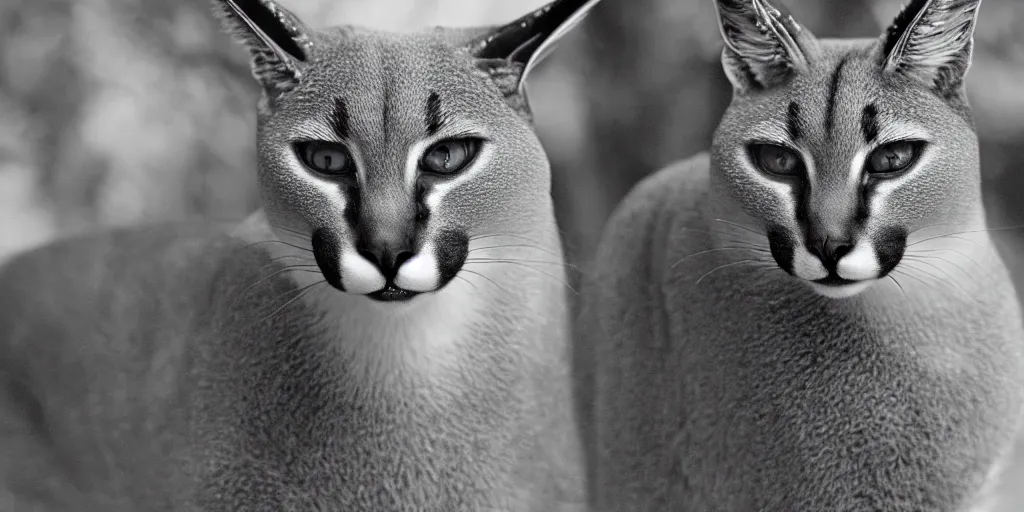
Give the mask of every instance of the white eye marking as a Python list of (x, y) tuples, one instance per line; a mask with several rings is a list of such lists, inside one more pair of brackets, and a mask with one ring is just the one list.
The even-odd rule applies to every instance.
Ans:
[(853, 250), (841, 258), (837, 264), (836, 270), (839, 277), (851, 280), (861, 280), (877, 278), (880, 269), (880, 265), (875, 252), (869, 240), (865, 239), (856, 244)]
[(424, 140), (417, 142), (410, 146), (407, 155), (404, 178), (407, 187), (412, 190), (416, 182), (419, 170), (419, 166), (422, 154), (431, 145), (431, 141)]
[(870, 150), (866, 148), (862, 148), (855, 154), (851, 162), (851, 165), (849, 177), (849, 185), (854, 188), (859, 189), (863, 180), (864, 168), (865, 162), (870, 152)]
[(490, 143), (485, 142), (479, 150), (475, 160), (465, 169), (460, 173), (452, 178), (442, 182), (434, 184), (429, 192), (424, 199), (424, 202), (429, 209), (433, 210), (437, 208), (445, 194), (462, 184), (473, 178), (483, 168), (487, 166), (493, 154), (493, 150)]
[(418, 292), (426, 292), (435, 290), (440, 282), (440, 268), (432, 246), (427, 244), (414, 256), (401, 265), (395, 278), (395, 285), (406, 290)]
[(343, 212), (346, 205), (346, 200), (344, 194), (340, 193), (338, 187), (337, 183), (317, 176), (305, 169), (300, 160), (293, 154), (288, 159), (293, 169), (300, 169), (291, 173), (315, 189), (320, 193), (317, 199), (319, 204), (327, 203), (328, 208), (336, 212)]
[(794, 248), (793, 255), (792, 268), (793, 272), (796, 276), (806, 280), (811, 281), (828, 277), (828, 271), (817, 257), (811, 254), (804, 246), (800, 245)]
[(374, 264), (352, 250), (345, 250), (340, 259), (340, 271), (342, 284), (346, 292), (357, 294), (365, 294), (377, 291), (385, 287), (386, 279)]

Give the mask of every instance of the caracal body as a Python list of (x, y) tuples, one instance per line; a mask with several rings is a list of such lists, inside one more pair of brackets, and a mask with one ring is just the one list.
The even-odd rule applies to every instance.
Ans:
[(539, 57), (596, 2), (557, 1), (505, 27), (389, 34), (348, 27), (313, 31), (271, 1), (223, 1), (216, 2), (225, 23), (252, 51), (254, 74), (263, 87), (257, 136), (263, 208), (238, 226), (179, 224), (124, 229), (65, 239), (14, 258), (0, 273), (0, 510), (181, 510), (524, 511), (581, 510), (584, 502), (581, 454), (570, 398), (568, 311), (560, 242), (553, 214), (548, 162), (531, 126), (521, 82)]
[(882, 40), (819, 40), (766, 2), (721, 0), (718, 6), (727, 45), (722, 62), (736, 90), (709, 153), (669, 166), (640, 182), (612, 216), (585, 284), (579, 340), (588, 350), (582, 373), (590, 387), (592, 503), (597, 510), (803, 511), (846, 510), (975, 512), (984, 510), (1019, 429), (1024, 393), (1024, 333), (1018, 300), (1007, 271), (985, 230), (976, 139), (960, 81), (967, 68), (977, 1), (912, 2)]

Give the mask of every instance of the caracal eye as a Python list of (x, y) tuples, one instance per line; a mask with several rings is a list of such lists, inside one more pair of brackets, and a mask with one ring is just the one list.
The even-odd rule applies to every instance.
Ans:
[(923, 144), (917, 141), (897, 141), (880, 147), (874, 150), (868, 158), (867, 169), (869, 174), (895, 174), (904, 171), (914, 163), (920, 154)]
[(472, 161), (479, 149), (480, 141), (476, 139), (459, 139), (439, 142), (428, 149), (425, 153), (420, 164), (423, 169), (430, 172), (440, 174), (453, 174), (462, 170)]
[(351, 156), (347, 149), (342, 145), (334, 143), (318, 141), (313, 141), (300, 144), (298, 151), (303, 163), (308, 167), (315, 171), (323, 174), (334, 175), (350, 172), (353, 166)]
[(792, 150), (783, 146), (765, 143), (760, 143), (752, 146), (751, 151), (754, 162), (760, 169), (763, 172), (774, 175), (787, 176), (794, 176), (799, 175), (803, 167), (802, 160), (799, 154)]

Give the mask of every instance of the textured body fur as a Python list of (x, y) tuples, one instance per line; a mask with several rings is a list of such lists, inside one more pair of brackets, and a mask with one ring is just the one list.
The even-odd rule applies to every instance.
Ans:
[[(48, 510), (557, 510), (556, 502), (573, 503), (576, 448), (566, 407), (565, 313), (561, 285), (527, 270), (487, 273), (511, 294), (458, 281), (428, 304), (412, 304), (399, 313), (354, 296), (334, 310), (321, 307), (338, 293), (328, 288), (288, 306), (288, 313), (267, 317), (293, 295), (296, 284), (279, 275), (246, 293), (244, 310), (232, 304), (247, 285), (274, 273), (267, 254), (244, 238), (179, 227), (118, 232), (59, 243), (15, 259), (1, 274), (3, 402), (0, 509), (15, 511)], [(347, 351), (375, 351), (379, 374)], [(417, 359), (407, 352), (426, 351)]]
[(708, 156), (704, 155), (672, 166), (646, 179), (627, 197), (610, 222), (588, 285), (580, 338), (590, 342), (595, 386), (594, 504), (597, 510), (691, 510), (712, 511), (783, 510), (887, 510), (969, 511), (992, 466), (1009, 452), (1020, 412), (1022, 339), (1019, 308), (1007, 272), (984, 235), (971, 237), (984, 246), (969, 253), (986, 270), (957, 281), (965, 292), (905, 280), (906, 297), (891, 282), (844, 301), (827, 300), (779, 270), (740, 267), (722, 270), (695, 284), (704, 273), (739, 259), (725, 251), (670, 269), (683, 256), (731, 244), (708, 232), (721, 228), (708, 213)]
[[(1020, 427), (1024, 397), (1024, 332), (1018, 300), (1008, 274), (987, 233), (980, 198), (976, 140), (958, 77), (930, 66), (938, 61), (965, 72), (962, 52), (971, 37), (929, 37), (962, 44), (954, 49), (916, 48), (925, 57), (888, 55), (901, 63), (885, 72), (884, 40), (818, 40), (765, 2), (720, 0), (726, 39), (739, 30), (750, 40), (773, 37), (767, 27), (787, 31), (788, 46), (803, 54), (756, 60), (784, 46), (774, 41), (752, 59), (726, 48), (722, 60), (736, 90), (709, 152), (670, 166), (643, 180), (623, 201), (606, 228), (592, 271), (587, 274), (579, 336), (586, 351), (581, 374), (590, 391), (584, 409), (594, 422), (589, 446), (592, 504), (596, 510), (721, 511), (860, 510), (969, 512), (983, 510)], [(912, 170), (893, 178), (849, 180), (865, 161), (864, 145), (889, 138), (920, 137), (929, 143)], [(834, 278), (851, 267), (831, 265), (829, 280), (818, 280), (810, 251), (816, 229), (843, 236), (853, 234), (841, 258), (867, 247), (874, 278), (855, 281)], [(794, 146), (808, 163), (802, 190), (798, 178), (767, 176), (753, 168), (743, 146), (750, 139)], [(958, 20), (971, 2), (913, 2), (908, 10), (945, 8)], [(889, 33), (892, 38), (914, 30), (912, 11)], [(883, 252), (899, 248), (893, 267), (886, 268)], [(761, 13), (745, 12), (743, 5), (755, 5)]]
[[(552, 208), (548, 162), (532, 130), (521, 82), (535, 61), (532, 51), (549, 46), (595, 2), (555, 2), (505, 27), (390, 34), (349, 27), (313, 31), (270, 0), (217, 1), (226, 24), (251, 51), (254, 76), (263, 87), (258, 126), (259, 175), (265, 207), (237, 227), (174, 224), (133, 228), (62, 240), (17, 257), (0, 270), (0, 511), (268, 510), (379, 511), (571, 511), (584, 507), (582, 457), (570, 395), (568, 318), (561, 247)], [(461, 174), (426, 176), (424, 156), (438, 139), (483, 136), (480, 152)], [(331, 150), (303, 163), (299, 140), (316, 139)], [(351, 168), (328, 172), (330, 161), (347, 160)]]

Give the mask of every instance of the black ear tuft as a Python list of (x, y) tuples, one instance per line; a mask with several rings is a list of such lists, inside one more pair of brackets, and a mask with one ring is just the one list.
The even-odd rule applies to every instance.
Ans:
[(970, 66), (973, 46), (973, 34), (981, 0), (912, 0), (901, 12), (883, 36), (881, 45), (880, 64), (885, 72), (900, 74), (916, 80), (924, 86), (944, 96), (956, 95), (962, 88), (963, 80)]
[(767, 89), (783, 83), (794, 73), (807, 67), (806, 44), (814, 39), (810, 32), (797, 23), (787, 9), (781, 5), (775, 6), (766, 0), (716, 0), (716, 5), (720, 29), (725, 45), (722, 58), (724, 71), (737, 91)]
[(251, 53), (253, 76), (263, 85), (265, 90), (273, 95), (293, 89), (301, 77), (301, 67), (308, 58), (308, 51), (311, 44), (310, 31), (294, 15), (271, 0), (214, 0), (215, 8), (226, 30), (242, 43)]
[(471, 40), (466, 47), (470, 54), (492, 75), (500, 78), (499, 88), (506, 89), (513, 86), (509, 94), (521, 94), (523, 85), (530, 72), (555, 48), (560, 40), (581, 22), (590, 11), (601, 0), (556, 0), (506, 25), (493, 29)]

